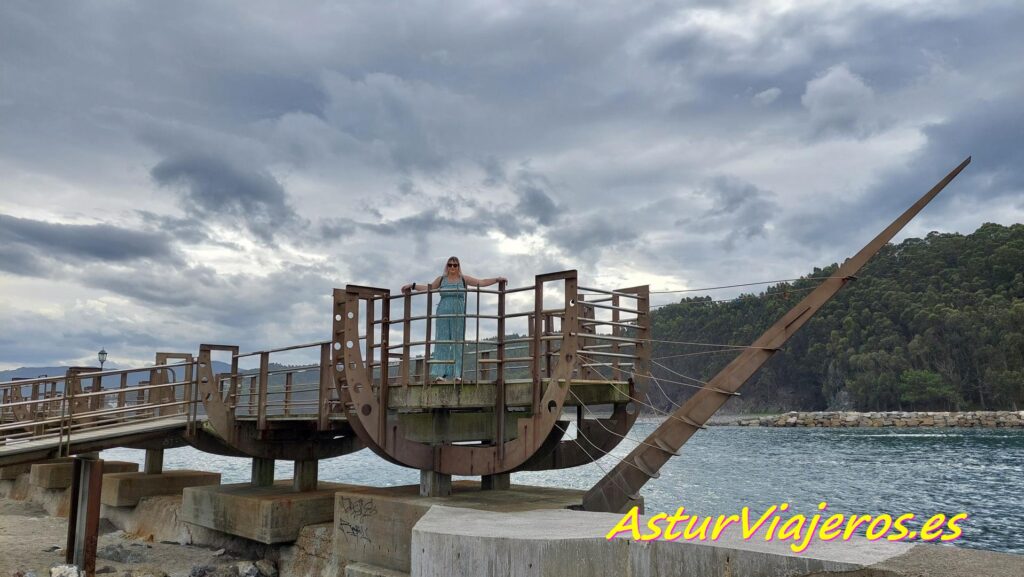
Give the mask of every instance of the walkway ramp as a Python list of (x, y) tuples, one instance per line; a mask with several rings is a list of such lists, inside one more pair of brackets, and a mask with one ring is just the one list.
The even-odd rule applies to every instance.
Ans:
[(168, 440), (183, 435), (188, 425), (187, 415), (175, 415), (157, 419), (138, 422), (131, 422), (73, 433), (70, 437), (51, 436), (42, 438), (18, 439), (10, 439), (0, 446), (0, 466), (5, 466), (48, 459), (63, 456), (103, 450), (117, 447), (130, 446), (160, 439)]

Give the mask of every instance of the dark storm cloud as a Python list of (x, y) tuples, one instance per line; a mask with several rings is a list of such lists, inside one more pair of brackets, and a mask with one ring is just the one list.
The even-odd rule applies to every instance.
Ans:
[(553, 200), (541, 186), (532, 179), (525, 179), (514, 188), (519, 199), (515, 208), (516, 213), (524, 215), (542, 225), (550, 225), (558, 215), (559, 209)]
[(972, 163), (921, 214), (933, 221), (942, 221), (942, 215), (958, 204), (980, 206), (999, 198), (1020, 196), (1024, 191), (1024, 150), (1019, 143), (1024, 130), (1024, 114), (1016, 97), (976, 104), (945, 122), (925, 128), (927, 143), (906, 166), (897, 168), (880, 179), (880, 183), (855, 200), (840, 199), (821, 206), (821, 215), (788, 219), (787, 228), (792, 228), (801, 241), (811, 243), (826, 238), (844, 238), (855, 231), (879, 229), (882, 224), (891, 221), (968, 156), (972, 156)]
[(281, 184), (267, 171), (238, 166), (227, 160), (210, 156), (182, 154), (162, 161), (150, 171), (157, 184), (178, 190), (186, 203), (185, 207), (192, 217), (211, 222), (219, 221), (226, 217), (241, 221), (252, 234), (266, 243), (272, 242), (279, 227), (292, 224), (296, 219), (296, 214), (287, 201), (287, 195)]
[(752, 184), (733, 177), (719, 176), (709, 181), (699, 190), (700, 194), (710, 200), (712, 206), (697, 216), (678, 219), (676, 223), (683, 231), (700, 233), (718, 239), (726, 250), (732, 251), (738, 243), (746, 243), (755, 238), (765, 236), (767, 224), (777, 215), (779, 208), (773, 198), (774, 194), (756, 187)]
[(12, 273), (32, 275), (41, 274), (46, 268), (43, 262), (54, 260), (69, 263), (91, 264), (96, 262), (119, 263), (141, 260), (181, 263), (180, 257), (172, 248), (171, 239), (163, 233), (142, 232), (105, 224), (81, 225), (55, 223), (21, 218), (0, 214), (0, 246), (5, 247), (0, 253), (0, 266)]
[[(1021, 191), (1020, 116), (1024, 15), (1018, 3), (791, 3), (787, 6), (754, 2), (588, 3), (586, 10), (566, 3), (405, 3), (399, 17), (390, 3), (302, 3), (287, 6), (257, 1), (246, 3), (68, 3), (8, 2), (0, 4), (0, 118), (0, 179), (34, 186), (25, 194), (0, 191), (0, 205), (56, 221), (95, 222), (112, 209), (137, 220), (155, 239), (166, 236), (166, 254), (131, 241), (124, 258), (81, 257), (65, 247), (0, 237), (0, 269), (71, 282), (67, 299), (120, 296), (147, 322), (197, 328), (160, 334), (167, 341), (284, 339), (330, 327), (318, 310), (339, 272), (367, 284), (412, 281), (409, 270), (433, 278), (447, 253), (461, 254), (481, 273), (529, 278), (541, 269), (638, 270), (715, 284), (774, 277), (774, 267), (807, 268), (813, 248), (890, 218), (970, 152), (976, 161), (927, 213), (941, 221), (952, 193), (980, 208)], [(777, 169), (791, 163), (813, 183), (826, 181), (823, 172), (860, 172), (858, 182), (818, 191)], [(234, 261), (230, 271), (197, 264), (209, 256)], [(46, 327), (94, 323), (76, 312)], [(69, 265), (80, 261), (109, 264), (82, 272)], [(135, 338), (131, 318), (110, 323)], [(885, 169), (869, 165), (885, 155)], [(758, 254), (738, 249), (756, 243)]]

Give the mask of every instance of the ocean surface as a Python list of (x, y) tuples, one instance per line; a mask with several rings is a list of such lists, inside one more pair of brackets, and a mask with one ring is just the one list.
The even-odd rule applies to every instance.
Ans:
[[(868, 515), (914, 513), (918, 523), (935, 514), (969, 513), (968, 519), (960, 524), (964, 536), (953, 543), (958, 546), (1024, 554), (1024, 429), (855, 429), (714, 427), (699, 432), (684, 447), (682, 456), (669, 460), (660, 475), (643, 489), (648, 514), (665, 511), (671, 514), (679, 507), (700, 515), (738, 514), (745, 505), (756, 516), (772, 505), (790, 504), (789, 512), (816, 513), (819, 501), (827, 501), (829, 513)], [(382, 486), (417, 484), (419, 472), (386, 463), (365, 449), (355, 454), (319, 462), (320, 480)], [(636, 444), (626, 439), (614, 452), (595, 464), (568, 470), (513, 474), (513, 483), (588, 489)], [(250, 460), (205, 454), (188, 447), (166, 451), (165, 469), (190, 468), (222, 472), (223, 483), (249, 481)], [(143, 450), (116, 449), (103, 452), (103, 458), (144, 462)], [(656, 422), (639, 422), (628, 436), (640, 440), (655, 428)], [(277, 478), (286, 479), (292, 476), (291, 462), (277, 462)]]

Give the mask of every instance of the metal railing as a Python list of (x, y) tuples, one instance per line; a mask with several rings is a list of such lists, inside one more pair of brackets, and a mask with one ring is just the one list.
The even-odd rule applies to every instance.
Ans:
[[(90, 367), (72, 367), (61, 377), (45, 376), (33, 379), (18, 379), (0, 384), (0, 446), (39, 440), (58, 439), (58, 455), (67, 455), (72, 437), (83, 433), (185, 415), (188, 427), (194, 428), (198, 412), (194, 409), (198, 399), (191, 355), (182, 355), (187, 357), (186, 362), (157, 364), (147, 367), (103, 371)], [(177, 368), (183, 368), (183, 380), (168, 379), (168, 373), (174, 375)], [(116, 386), (104, 387), (115, 382)]]

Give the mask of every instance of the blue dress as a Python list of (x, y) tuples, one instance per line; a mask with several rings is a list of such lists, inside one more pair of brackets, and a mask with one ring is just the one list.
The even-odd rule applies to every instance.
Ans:
[[(452, 363), (432, 363), (430, 367), (430, 377), (435, 378), (440, 377), (446, 379), (462, 376), (463, 341), (465, 334), (466, 287), (462, 277), (452, 283), (444, 274), (439, 289), (440, 298), (436, 311), (437, 315), (453, 315), (434, 318), (435, 326), (435, 342), (431, 357), (436, 361), (455, 361)], [(440, 341), (460, 341), (458, 344)]]

